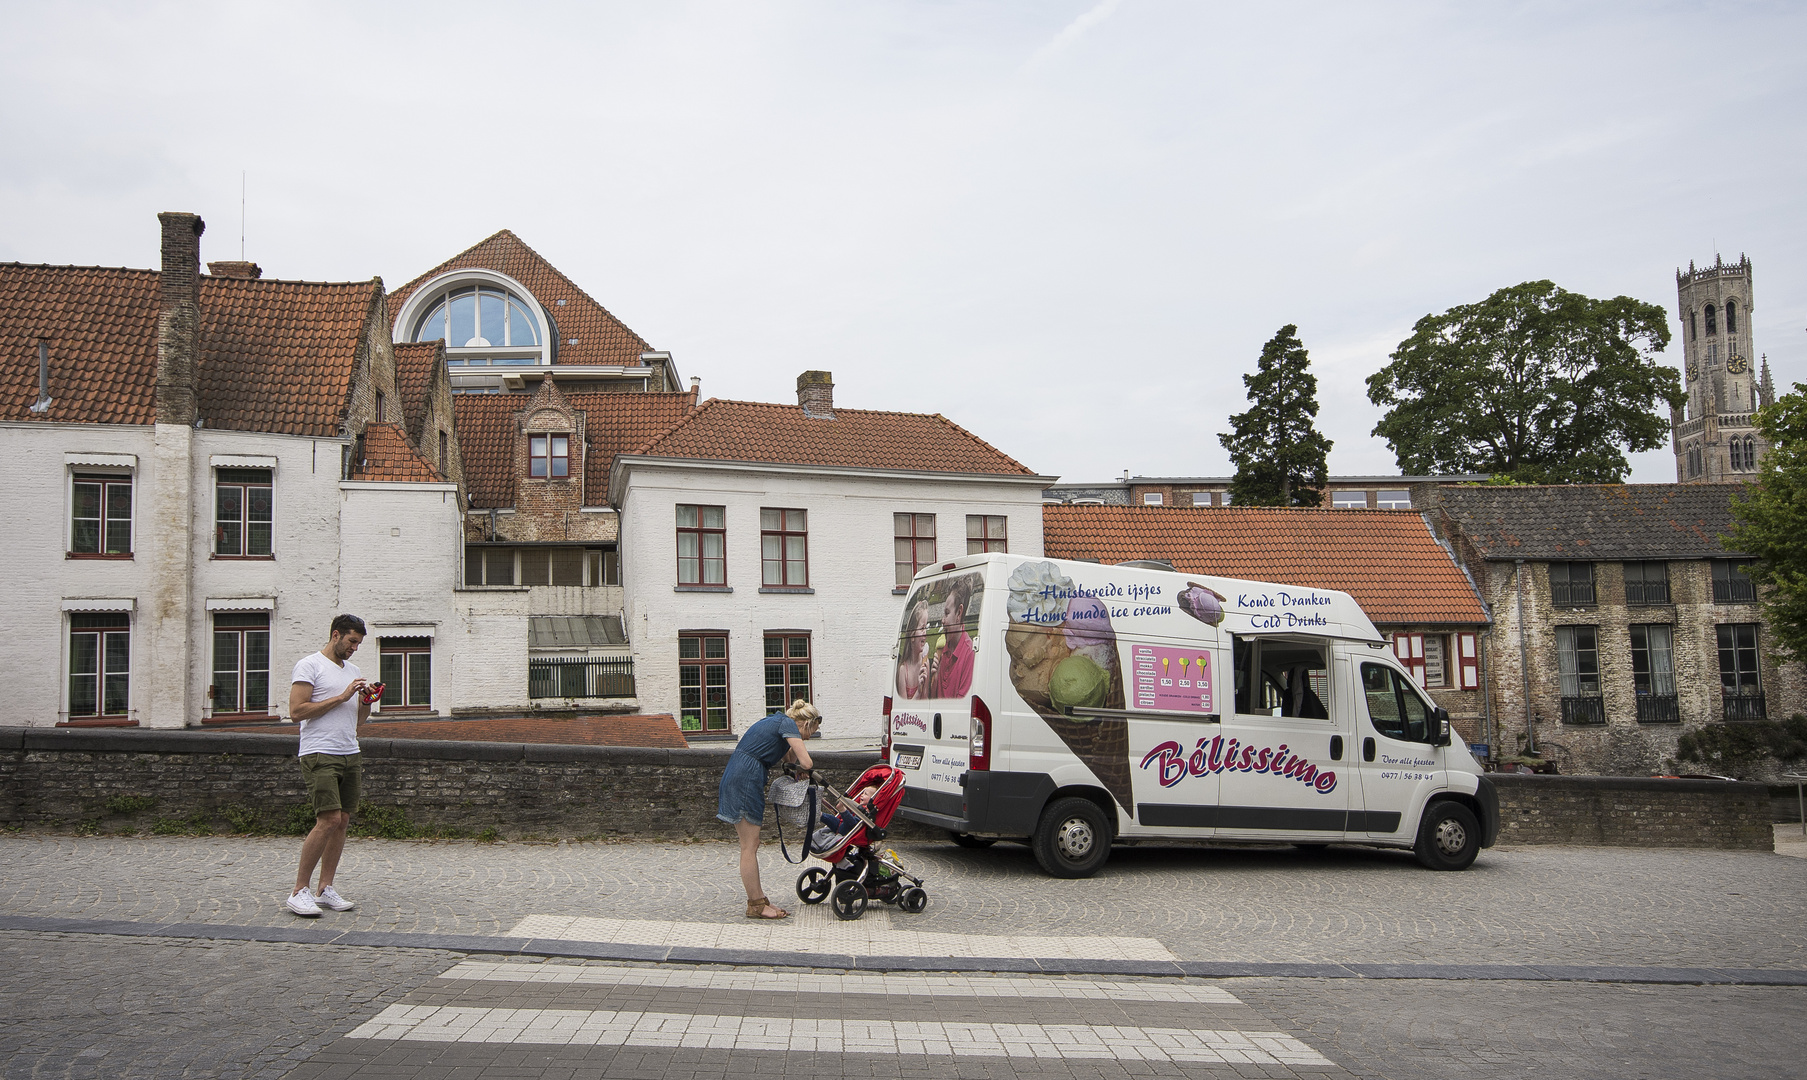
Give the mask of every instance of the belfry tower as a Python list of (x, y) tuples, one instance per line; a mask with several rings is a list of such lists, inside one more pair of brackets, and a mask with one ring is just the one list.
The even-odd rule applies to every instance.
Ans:
[(1773, 386), (1765, 357), (1758, 368), (1751, 360), (1752, 265), (1743, 255), (1736, 264), (1726, 264), (1717, 256), (1713, 266), (1677, 272), (1687, 410), (1671, 409), (1672, 439), (1679, 483), (1751, 480), (1769, 447), (1752, 421), (1755, 410), (1773, 403)]

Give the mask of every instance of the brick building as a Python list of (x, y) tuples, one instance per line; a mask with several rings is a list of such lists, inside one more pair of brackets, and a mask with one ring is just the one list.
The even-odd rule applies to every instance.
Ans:
[[(1230, 507), (1232, 477), (1131, 477), (1127, 473), (1114, 483), (1060, 482), (1044, 490), (1044, 499), (1051, 503), (1188, 507)], [(1434, 489), (1446, 485), (1487, 481), (1487, 474), (1434, 476), (1329, 476), (1323, 496), (1323, 507), (1339, 509), (1410, 509), (1434, 501)]]
[[(459, 485), (420, 452), (401, 421), (396, 362), (382, 281), (331, 283), (271, 280), (249, 262), (214, 263), (200, 273), (202, 220), (192, 213), (161, 214), (161, 264), (157, 271), (0, 263), (0, 437), (11, 463), (0, 483), (15, 516), (10, 556), (16, 572), (0, 634), (12, 660), (2, 685), (16, 723), (35, 724), (180, 726), (271, 715), (286, 704), (288, 666), (324, 641), (331, 618), (340, 610), (381, 611), (361, 659), (367, 669), (398, 670), (394, 694), (430, 699), (445, 690), (430, 659), (411, 666), (402, 651), (429, 640), (456, 566)], [(438, 461), (457, 460), (451, 432)]]
[(1389, 511), (1355, 514), (1317, 508), (1048, 505), (1042, 507), (1044, 551), (1049, 557), (1119, 563), (1143, 559), (1166, 563), (1179, 572), (1293, 584), (1348, 592), (1392, 643), (1394, 651), (1413, 676), (1451, 716), (1462, 736), (1470, 742), (1486, 742), (1492, 732), (1482, 686), (1483, 641), (1489, 625), (1488, 612), (1472, 583), (1417, 512)]
[(1432, 517), (1480, 589), (1495, 619), (1483, 660), (1506, 753), (1533, 745), (1567, 771), (1629, 775), (1666, 771), (1681, 732), (1700, 725), (1786, 716), (1802, 709), (1807, 688), (1800, 663), (1772, 665), (1754, 588), (1740, 568), (1749, 561), (1724, 545), (1736, 483), (1451, 488), (1442, 491)]
[(830, 737), (876, 736), (907, 584), (916, 571), (941, 559), (978, 551), (1042, 552), (1041, 476), (941, 416), (838, 408), (829, 372), (811, 371), (798, 377), (796, 405), (710, 400), (650, 444), (615, 456), (606, 491), (621, 517), (624, 603), (642, 709), (677, 712), (688, 731), (730, 734), (799, 696), (812, 699), (824, 713), (823, 733)]

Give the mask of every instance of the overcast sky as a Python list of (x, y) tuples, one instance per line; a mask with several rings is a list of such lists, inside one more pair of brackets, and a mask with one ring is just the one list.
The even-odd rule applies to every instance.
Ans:
[[(0, 0), (0, 260), (155, 266), (158, 210), (194, 210), (208, 220), (203, 259), (239, 257), (241, 173), (246, 175), (245, 254), (273, 277), (402, 283), (500, 228), (513, 230), (717, 397), (791, 402), (800, 370), (831, 369), (841, 406), (942, 413), (1041, 472), (1083, 481), (1120, 475), (1227, 475), (1218, 435), (1246, 404), (1241, 377), (1279, 326), (1295, 322), (1318, 375), (1333, 475), (1396, 473), (1362, 385), (1421, 316), (1539, 277), (1596, 297), (1627, 294), (1676, 312), (1675, 267), (1748, 252), (1755, 265), (1754, 337), (1782, 388), (1807, 377), (1806, 4), (1217, 4), (1138, 0), (934, 3), (332, 4), (47, 4)], [(1668, 449), (1637, 457), (1634, 480), (1673, 481)]]

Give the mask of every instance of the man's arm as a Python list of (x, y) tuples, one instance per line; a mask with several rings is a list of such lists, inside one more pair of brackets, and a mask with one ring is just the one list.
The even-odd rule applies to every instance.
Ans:
[[(335, 697), (316, 702), (310, 700), (313, 689), (312, 684), (305, 682), (292, 682), (289, 702), (290, 718), (297, 722), (317, 718), (347, 700), (363, 686), (365, 680), (359, 679), (351, 682), (341, 694)], [(367, 718), (369, 711), (369, 704), (360, 704), (359, 722)]]

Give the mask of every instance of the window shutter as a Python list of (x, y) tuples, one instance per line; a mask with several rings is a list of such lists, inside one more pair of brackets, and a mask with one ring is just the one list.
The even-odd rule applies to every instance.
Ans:
[(1458, 655), (1460, 678), (1459, 687), (1464, 690), (1478, 689), (1478, 659), (1476, 635), (1472, 633), (1461, 633), (1456, 636), (1458, 643)]
[(1424, 686), (1425, 672), (1423, 645), (1423, 635), (1400, 632), (1393, 635), (1393, 643), (1396, 656), (1420, 688)]

